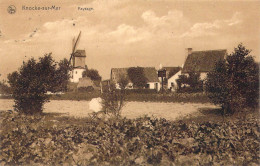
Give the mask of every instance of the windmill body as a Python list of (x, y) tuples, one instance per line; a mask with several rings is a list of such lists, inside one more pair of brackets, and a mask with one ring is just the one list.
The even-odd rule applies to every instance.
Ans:
[(82, 74), (85, 70), (86, 72), (85, 58), (86, 60), (86, 54), (85, 50), (76, 50), (76, 48), (80, 38), (81, 32), (80, 32), (78, 36), (76, 41), (73, 40), (72, 52), (69, 61), (69, 65), (71, 66), (70, 77), (71, 75), (70, 81), (74, 83), (78, 83), (80, 78), (82, 78)]
[(86, 56), (85, 50), (77, 50), (74, 54), (72, 58), (72, 59), (71, 63), (72, 62), (71, 66), (72, 64), (72, 69), (71, 74), (70, 72), (71, 77), (70, 81), (75, 83), (79, 82), (79, 79), (82, 78), (82, 74), (85, 70), (86, 72), (86, 66), (85, 62)]

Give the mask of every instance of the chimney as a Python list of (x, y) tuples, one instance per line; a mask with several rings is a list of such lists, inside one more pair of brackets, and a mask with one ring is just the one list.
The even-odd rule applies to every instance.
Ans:
[(162, 69), (162, 64), (160, 64), (159, 67), (159, 69)]
[(192, 48), (186, 48), (187, 52), (187, 56), (188, 55), (192, 54)]
[(187, 54), (185, 56), (184, 62), (182, 66), (182, 68), (183, 68), (188, 56), (192, 54), (192, 48), (186, 48), (187, 52)]

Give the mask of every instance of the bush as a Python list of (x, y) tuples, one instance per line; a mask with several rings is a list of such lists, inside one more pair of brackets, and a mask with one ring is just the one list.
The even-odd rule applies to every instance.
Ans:
[(220, 104), (225, 112), (230, 113), (241, 110), (246, 107), (254, 107), (258, 106), (259, 92), (259, 67), (250, 54), (249, 56), (250, 50), (246, 49), (242, 44), (239, 44), (237, 48), (235, 48), (233, 53), (228, 56), (225, 61), (221, 61), (216, 63), (214, 71), (208, 73), (206, 81), (206, 90), (209, 97), (213, 102), (215, 104)]
[(157, 94), (157, 90), (155, 89), (126, 89), (126, 94)]
[(78, 88), (78, 91), (81, 92), (93, 92), (94, 90), (93, 86), (90, 86), (86, 87), (82, 87)]
[(23, 64), (19, 70), (12, 73), (8, 75), (8, 81), (11, 87), (12, 93), (15, 103), (15, 109), (20, 112), (27, 114), (41, 113), (42, 111), (43, 104), (48, 101), (48, 97), (46, 94), (47, 91), (55, 92), (58, 90), (64, 89), (65, 84), (62, 82), (69, 80), (68, 73), (64, 73), (65, 68), (60, 66), (57, 70), (56, 66), (56, 62), (52, 59), (51, 53), (41, 58), (40, 57), (38, 62), (32, 58)]
[(102, 101), (102, 106), (105, 113), (106, 114), (111, 115), (114, 117), (119, 118), (121, 115), (121, 110), (125, 103), (125, 97), (126, 93), (125, 89), (128, 83), (125, 79), (126, 78), (121, 77), (119, 82), (120, 90), (116, 89), (115, 85), (114, 84), (110, 84), (110, 87), (108, 91), (104, 91), (104, 92), (102, 95), (103, 103)]
[(6, 81), (2, 81), (1, 83), (0, 81), (0, 94), (10, 94), (11, 92), (10, 88), (7, 84)]
[(82, 77), (89, 77), (92, 81), (96, 81), (100, 82), (102, 78), (100, 77), (102, 76), (100, 76), (98, 71), (94, 69), (85, 69), (87, 70), (82, 73)]
[(187, 124), (181, 121), (177, 122), (172, 122), (165, 119), (161, 119), (145, 117), (134, 119), (128, 119), (124, 118), (103, 120), (76, 119), (65, 117), (52, 117), (51, 115), (37, 116), (27, 116), (11, 112), (0, 112), (1, 117), (0, 144), (0, 161), (1, 165), (150, 165), (240, 165), (257, 165), (260, 159), (259, 152), (260, 141), (259, 138), (259, 125), (256, 118), (252, 117), (246, 120), (238, 120), (233, 122), (219, 123), (208, 122)]

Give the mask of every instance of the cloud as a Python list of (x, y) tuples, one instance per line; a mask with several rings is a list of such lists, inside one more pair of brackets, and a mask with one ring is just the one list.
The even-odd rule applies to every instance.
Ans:
[(179, 36), (182, 37), (190, 37), (195, 38), (193, 37), (208, 36), (215, 36), (219, 34), (219, 33), (222, 29), (226, 29), (232, 26), (234, 26), (242, 22), (242, 21), (240, 18), (241, 14), (237, 12), (235, 13), (234, 13), (231, 19), (225, 20), (216, 20), (212, 22), (196, 23), (186, 32)]
[(52, 22), (47, 22), (42, 26), (45, 28), (47, 29), (45, 30), (53, 30), (58, 28), (62, 28), (61, 27), (65, 29), (68, 28), (72, 27), (74, 22), (76, 21), (72, 19), (71, 20), (67, 19), (62, 19), (64, 20), (60, 20)]
[(167, 14), (167, 15), (160, 17), (156, 16), (155, 12), (151, 10), (147, 10), (149, 11), (145, 11), (141, 16), (144, 21), (145, 22), (149, 25), (150, 25), (154, 27), (163, 26), (171, 24), (173, 26), (177, 25), (181, 23), (182, 23), (183, 19), (183, 15), (182, 11), (175, 10), (173, 11), (169, 11)]
[[(176, 10), (170, 10), (167, 14), (160, 17), (156, 15), (155, 11), (149, 10), (145, 10), (141, 15), (139, 19), (143, 20), (145, 24), (142, 26), (131, 25), (124, 23), (119, 24), (114, 28), (105, 22), (101, 22), (97, 24), (93, 23), (93, 20), (89, 19), (84, 16), (79, 16), (73, 19), (61, 19), (54, 21), (50, 21), (45, 23), (40, 27), (33, 31), (22, 35), (18, 38), (14, 40), (8, 40), (4, 43), (17, 42), (32, 42), (37, 41), (37, 43), (54, 43), (50, 45), (55, 45), (56, 43), (60, 43), (60, 41), (67, 42), (77, 35), (79, 31), (82, 31), (82, 39), (86, 37), (91, 40), (94, 40), (98, 35), (101, 41), (111, 43), (128, 44), (142, 41), (151, 39), (151, 37), (159, 36), (156, 38), (166, 38), (170, 37), (174, 33), (178, 33), (180, 30), (179, 26), (186, 25), (187, 22), (183, 15), (182, 11)], [(124, 1), (117, 4), (117, 0), (112, 0), (114, 1), (109, 2), (107, 8), (114, 8), (119, 5), (127, 1)], [(99, 6), (102, 4), (96, 3), (99, 1), (94, 1), (90, 6), (92, 5), (96, 7), (104, 9), (104, 6)], [(109, 18), (109, 15), (105, 16)]]
[(146, 10), (141, 14), (141, 18), (145, 24), (142, 26), (135, 26), (131, 25), (123, 24), (118, 25), (115, 30), (112, 31), (107, 33), (108, 38), (118, 41), (118, 43), (122, 43), (127, 44), (143, 41), (155, 42), (158, 40), (166, 39), (168, 38), (172, 38), (172, 34), (176, 34), (184, 30), (179, 28), (181, 26), (188, 25), (188, 21), (184, 17), (182, 11), (176, 10), (170, 10), (166, 15), (160, 16), (162, 17), (157, 16), (155, 12), (151, 10)]
[(169, 36), (169, 33), (175, 35), (183, 31), (184, 30), (189, 26), (188, 19), (184, 17), (183, 12), (178, 10), (170, 10), (166, 15), (162, 16), (161, 17), (157, 16), (155, 12), (151, 10), (148, 10), (143, 13), (141, 17), (146, 24), (148, 29), (154, 33), (154, 32), (161, 33), (161, 35), (164, 35), (165, 34)]
[(32, 32), (20, 35), (17, 39), (8, 39), (4, 41), (5, 44), (9, 44), (7, 43), (13, 44), (17, 44), (26, 43), (32, 41), (32, 38), (39, 36), (39, 34), (41, 31), (37, 28)]
[(242, 22), (241, 15), (241, 13), (240, 12), (236, 12), (231, 19), (227, 21), (228, 25), (231, 26), (238, 24)]
[(145, 39), (149, 37), (149, 32), (145, 31), (141, 28), (136, 28), (136, 27), (124, 24), (122, 24), (118, 26), (116, 30), (109, 33), (108, 32), (108, 36), (112, 38), (112, 39), (116, 39), (118, 42), (127, 44), (130, 43), (138, 42)]

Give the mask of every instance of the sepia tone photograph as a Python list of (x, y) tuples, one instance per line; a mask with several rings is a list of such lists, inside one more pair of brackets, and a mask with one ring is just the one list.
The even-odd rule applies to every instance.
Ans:
[(260, 51), (260, 0), (106, 0), (0, 0), (0, 166), (54, 166), (58, 165), (71, 166), (178, 166), (202, 165), (213, 166), (223, 165), (254, 166), (260, 165), (259, 81)]

